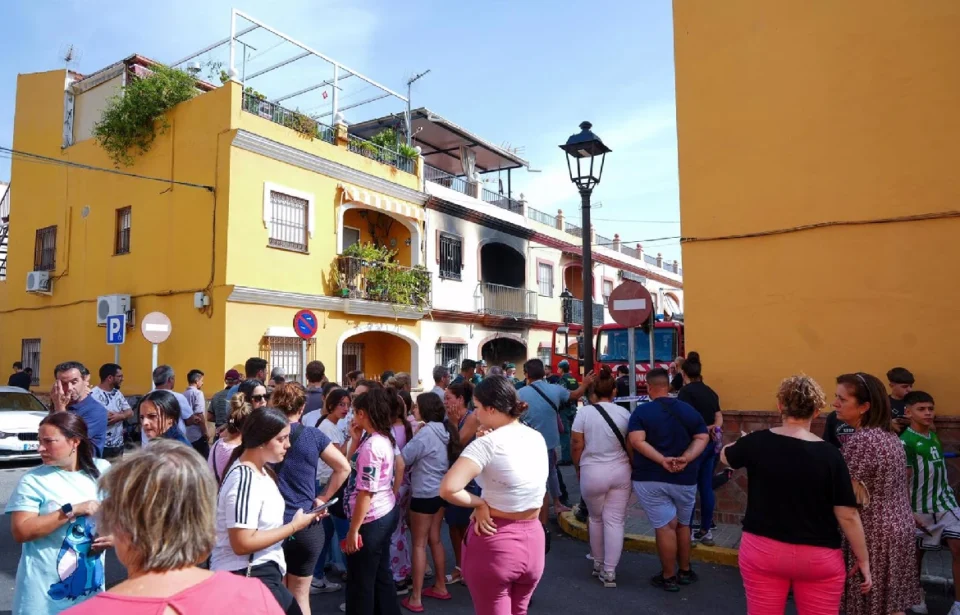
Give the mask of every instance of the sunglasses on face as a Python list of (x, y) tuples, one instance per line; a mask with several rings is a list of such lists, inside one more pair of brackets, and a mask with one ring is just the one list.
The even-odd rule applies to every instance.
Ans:
[(255, 402), (260, 402), (264, 401), (268, 399), (267, 395), (251, 395), (251, 400)]

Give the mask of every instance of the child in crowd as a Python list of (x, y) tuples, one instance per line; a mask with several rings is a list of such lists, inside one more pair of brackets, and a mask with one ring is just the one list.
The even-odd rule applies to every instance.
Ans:
[[(904, 398), (906, 415), (909, 419), (909, 425), (900, 436), (905, 450), (908, 466), (911, 504), (918, 529), (918, 566), (922, 560), (923, 550), (938, 550), (944, 542), (952, 552), (954, 579), (960, 566), (960, 508), (953, 490), (947, 481), (947, 471), (942, 444), (933, 428), (935, 412), (934, 398), (924, 391), (913, 391), (906, 394)], [(960, 615), (960, 584), (955, 584), (955, 602), (948, 615)], [(927, 613), (926, 603), (922, 603), (912, 609), (917, 613)]]
[(888, 386), (890, 393), (889, 397), (894, 426), (898, 433), (902, 432), (905, 428), (909, 426), (909, 417), (906, 413), (906, 407), (905, 398), (912, 390), (915, 383), (914, 375), (908, 370), (902, 367), (895, 367), (887, 372)]

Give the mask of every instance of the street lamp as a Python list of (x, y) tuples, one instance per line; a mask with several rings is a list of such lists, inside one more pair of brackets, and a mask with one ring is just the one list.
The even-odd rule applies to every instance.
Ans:
[(593, 334), (593, 284), (591, 240), (590, 199), (593, 188), (600, 182), (606, 154), (612, 151), (591, 131), (592, 123), (584, 121), (580, 124), (581, 132), (570, 137), (560, 148), (565, 151), (571, 180), (578, 188), (581, 196), (581, 226), (583, 261), (583, 342), (584, 374), (594, 370)]

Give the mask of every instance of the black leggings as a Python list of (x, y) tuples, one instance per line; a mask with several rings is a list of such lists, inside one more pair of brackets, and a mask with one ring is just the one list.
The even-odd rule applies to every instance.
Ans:
[[(268, 562), (251, 567), (249, 577), (259, 579), (274, 597), (286, 615), (302, 615), (302, 611), (293, 596), (283, 584), (280, 568), (275, 562)], [(239, 576), (247, 576), (247, 568), (231, 572)]]
[[(400, 509), (396, 506), (391, 512), (379, 519), (361, 525), (359, 533), (362, 541), (362, 547), (356, 553), (346, 555), (347, 570), (346, 593), (346, 615), (400, 615), (400, 608), (390, 564), (390, 549), (391, 537), (399, 522)], [(443, 574), (443, 570), (436, 573)]]

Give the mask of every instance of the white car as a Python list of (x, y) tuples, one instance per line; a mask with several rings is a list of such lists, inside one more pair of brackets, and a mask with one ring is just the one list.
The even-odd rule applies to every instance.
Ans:
[(39, 443), (38, 439), (39, 423), (48, 415), (48, 411), (41, 401), (31, 393), (18, 387), (0, 386), (0, 462), (7, 460), (39, 459), (38, 447)]

